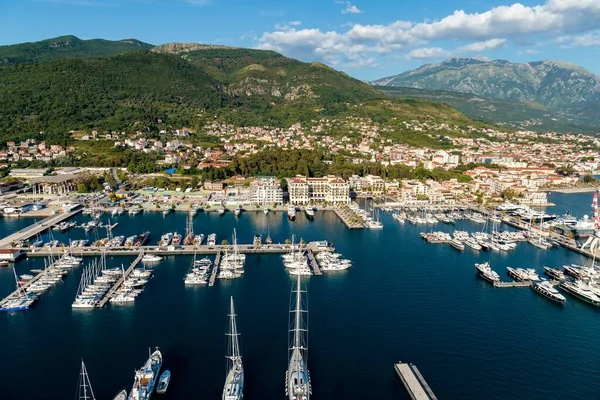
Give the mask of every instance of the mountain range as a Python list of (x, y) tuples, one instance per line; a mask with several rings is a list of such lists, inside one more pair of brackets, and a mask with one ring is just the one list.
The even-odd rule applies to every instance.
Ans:
[[(0, 108), (4, 116), (0, 120), (0, 141), (42, 131), (67, 140), (71, 130), (155, 130), (187, 126), (196, 131), (215, 121), (244, 126), (266, 126), (287, 127), (299, 122), (313, 125), (322, 118), (363, 117), (388, 128), (385, 134), (401, 142), (435, 146), (444, 141), (443, 136), (409, 133), (401, 120), (414, 120), (442, 122), (458, 126), (477, 125), (474, 121), (447, 105), (420, 100), (391, 99), (367, 83), (360, 81), (321, 63), (304, 63), (271, 51), (198, 44), (172, 43), (154, 46), (135, 40), (110, 41), (104, 40), (81, 40), (71, 35), (32, 43), (0, 47)], [(351, 134), (341, 128), (328, 130), (322, 134)]]
[[(514, 106), (538, 111), (526, 118), (542, 125), (544, 119), (561, 123), (568, 126), (578, 125), (584, 130), (588, 129), (600, 131), (600, 119), (596, 111), (600, 103), (600, 78), (585, 69), (563, 61), (542, 61), (526, 63), (513, 63), (503, 60), (489, 60), (469, 58), (452, 58), (441, 63), (425, 65), (417, 69), (370, 82), (374, 85), (385, 88), (397, 88), (402, 87), (418, 89), (462, 93), (475, 95), (472, 100), (477, 101), (476, 96), (486, 99), (499, 99), (511, 101)], [(511, 121), (517, 123), (525, 123), (524, 119)], [(494, 122), (502, 122), (492, 117)], [(462, 111), (468, 107), (459, 107)]]

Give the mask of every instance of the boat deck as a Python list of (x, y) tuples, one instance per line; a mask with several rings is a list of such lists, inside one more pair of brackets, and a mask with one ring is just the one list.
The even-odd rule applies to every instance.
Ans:
[(313, 250), (309, 247), (307, 250), (307, 255), (309, 260), (309, 264), (314, 274), (318, 276), (322, 275), (322, 272), (318, 263), (314, 256)]
[(106, 305), (115, 294), (122, 284), (135, 268), (141, 261), (144, 254), (143, 252), (140, 252), (138, 256), (132, 263), (129, 267), (119, 279), (98, 303), (97, 306), (98, 308), (102, 308), (106, 306)]
[(218, 251), (215, 258), (209, 280), (209, 287), (211, 287), (215, 284), (216, 278), (218, 271), (219, 266), (222, 253), (220, 252), (222, 251)]
[(394, 365), (396, 371), (412, 400), (437, 400), (437, 398), (425, 380), (416, 366), (412, 364), (399, 362)]
[(10, 248), (14, 243), (30, 239), (39, 233), (43, 232), (81, 212), (83, 208), (79, 207), (77, 209), (60, 214), (51, 216), (30, 225), (12, 234), (0, 239), (0, 248)]

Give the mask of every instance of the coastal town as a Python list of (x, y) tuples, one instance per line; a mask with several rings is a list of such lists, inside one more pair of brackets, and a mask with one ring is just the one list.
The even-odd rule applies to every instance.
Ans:
[[(160, 139), (148, 137), (143, 131), (129, 134), (124, 132), (73, 134), (78, 140), (66, 147), (31, 138), (18, 143), (9, 140), (0, 150), (0, 166), (5, 171), (0, 193), (17, 192), (35, 196), (89, 191), (78, 184), (83, 177), (96, 176), (102, 181), (114, 174), (115, 168), (86, 165), (60, 167), (64, 160), (72, 160), (78, 154), (78, 143), (91, 142), (153, 155), (159, 173), (133, 174), (125, 167), (116, 168), (123, 179), (140, 187), (147, 177), (162, 177), (176, 179), (181, 170), (188, 179), (187, 171), (227, 168), (233, 160), (246, 158), (269, 149), (320, 151), (355, 165), (374, 163), (383, 167), (400, 166), (410, 169), (419, 168), (431, 171), (460, 171), (459, 175), (444, 179), (397, 179), (368, 173), (339, 176), (291, 176), (266, 179), (261, 177), (235, 176), (228, 179), (181, 180), (168, 192), (174, 196), (184, 196), (199, 204), (253, 206), (261, 204), (281, 204), (285, 201), (295, 205), (315, 205), (330, 206), (349, 203), (354, 197), (373, 197), (401, 205), (493, 205), (509, 200), (523, 205), (538, 206), (549, 205), (546, 193), (553, 190), (587, 190), (592, 187), (600, 158), (600, 140), (592, 136), (571, 134), (536, 133), (524, 131), (502, 132), (487, 128), (463, 127), (405, 121), (406, 130), (428, 136), (437, 136), (439, 132), (453, 131), (460, 134), (445, 137), (451, 145), (444, 149), (413, 146), (395, 143), (371, 121), (359, 118), (325, 119), (317, 121), (308, 129), (297, 123), (286, 129), (262, 127), (244, 127), (215, 123), (205, 126), (201, 136), (217, 139), (211, 145), (199, 146), (194, 139), (197, 134), (188, 128), (160, 131)], [(117, 191), (116, 181), (112, 180), (101, 187), (107, 192)], [(5, 203), (3, 214), (10, 214), (14, 204)], [(36, 168), (19, 168), (26, 162), (35, 162)], [(331, 131), (347, 133), (330, 135)]]

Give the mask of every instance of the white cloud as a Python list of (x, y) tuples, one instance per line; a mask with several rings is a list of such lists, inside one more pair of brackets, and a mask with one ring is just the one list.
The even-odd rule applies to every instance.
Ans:
[(441, 58), (449, 57), (452, 53), (439, 47), (431, 47), (429, 48), (420, 48), (412, 50), (406, 55), (406, 59), (422, 59)]
[[(362, 60), (403, 51), (409, 51), (405, 56), (423, 58), (428, 54), (447, 54), (477, 52), (495, 49), (507, 45), (509, 41), (518, 44), (561, 37), (560, 45), (567, 47), (596, 45), (600, 39), (600, 33), (586, 33), (600, 28), (600, 0), (546, 0), (544, 4), (528, 6), (517, 3), (511, 5), (494, 7), (482, 13), (468, 13), (462, 10), (458, 10), (440, 20), (421, 22), (399, 20), (386, 25), (369, 25), (355, 24), (348, 28), (337, 31), (322, 31), (318, 29), (286, 29), (263, 33), (256, 47), (276, 50), (289, 56), (311, 60), (319, 59), (326, 62), (337, 61), (340, 65), (350, 60), (348, 55), (349, 49), (356, 49)], [(457, 42), (459, 46), (453, 51), (443, 50), (437, 42), (450, 40)], [(338, 1), (335, 3), (347, 5), (352, 3)]]
[(498, 48), (502, 47), (506, 45), (507, 41), (506, 39), (499, 39), (490, 39), (486, 41), (471, 43), (471, 44), (460, 47), (459, 51), (466, 52), (479, 52)]
[(274, 25), (275, 29), (279, 31), (286, 31), (291, 29), (294, 27), (301, 25), (301, 22), (299, 21), (292, 21), (284, 23), (279, 23)]
[(359, 14), (363, 12), (362, 10), (361, 10), (350, 2), (345, 2), (345, 4), (346, 8), (341, 11), (342, 14)]
[(569, 35), (558, 37), (555, 41), (561, 48), (584, 47), (596, 46), (600, 46), (600, 30), (596, 30), (585, 34), (579, 35)]
[(288, 24), (291, 26), (298, 26), (302, 24), (301, 21), (290, 21)]

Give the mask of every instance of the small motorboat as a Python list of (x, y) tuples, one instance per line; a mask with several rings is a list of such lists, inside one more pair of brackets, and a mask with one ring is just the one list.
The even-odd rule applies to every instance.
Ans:
[(4, 260), (2, 261), (0, 261), (0, 267), (5, 267), (9, 265), (9, 262)]
[(156, 393), (159, 394), (164, 394), (167, 390), (170, 380), (171, 375), (169, 370), (165, 370), (161, 375), (158, 382), (156, 389)]
[(123, 390), (117, 394), (113, 399), (114, 400), (127, 400), (127, 394), (126, 390)]

